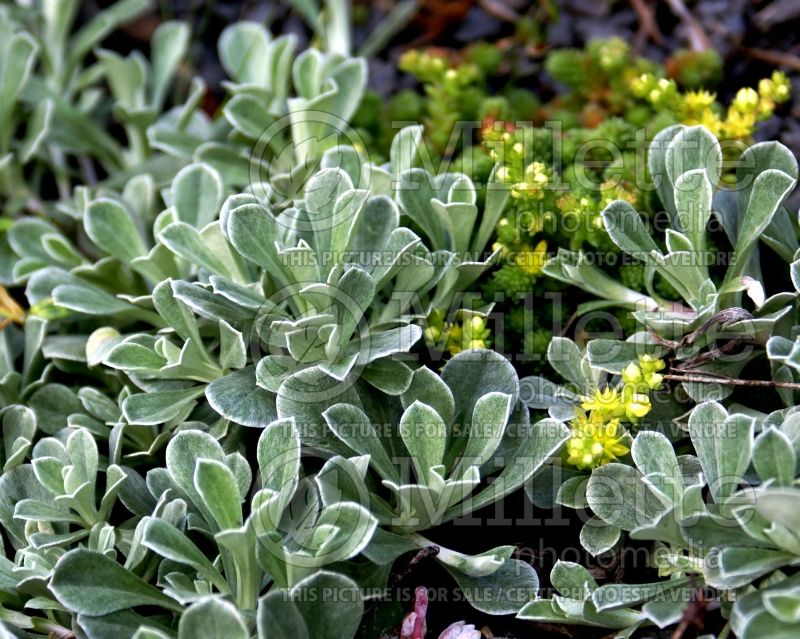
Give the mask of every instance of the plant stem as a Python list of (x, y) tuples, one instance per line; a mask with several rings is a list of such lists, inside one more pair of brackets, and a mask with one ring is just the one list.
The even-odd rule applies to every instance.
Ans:
[(658, 45), (663, 45), (664, 41), (663, 35), (658, 28), (652, 8), (647, 4), (645, 0), (630, 0), (630, 3), (637, 14), (640, 26), (636, 36), (636, 40), (635, 50), (641, 51), (647, 38), (649, 38)]
[(664, 374), (663, 379), (684, 382), (707, 383), (717, 383), (725, 385), (742, 386), (767, 387), (772, 388), (787, 388), (795, 390), (800, 390), (800, 383), (792, 382), (785, 382), (766, 380), (752, 380), (722, 376), (685, 374), (687, 375)]
[(711, 43), (701, 24), (697, 20), (688, 9), (682, 0), (665, 0), (675, 15), (681, 19), (686, 25), (689, 32), (692, 49), (696, 51), (704, 51), (711, 48)]
[(788, 53), (758, 48), (739, 47), (739, 50), (749, 57), (775, 65), (784, 66), (796, 71), (800, 71), (800, 57)]

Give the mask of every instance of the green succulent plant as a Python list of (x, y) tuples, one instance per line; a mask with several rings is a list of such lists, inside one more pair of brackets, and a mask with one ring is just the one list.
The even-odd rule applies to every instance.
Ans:
[[(750, 639), (794, 637), (800, 625), (798, 517), (798, 233), (786, 203), (799, 174), (792, 153), (774, 141), (745, 147), (753, 126), (790, 95), (782, 73), (737, 94), (724, 121), (712, 94), (676, 88), (701, 88), (718, 74), (714, 54), (678, 54), (665, 68), (634, 57), (622, 41), (595, 41), (583, 51), (553, 51), (545, 66), (569, 90), (540, 112), (536, 98), (512, 83), (489, 97), (487, 82), (502, 60), (497, 46), (472, 46), (455, 66), (438, 56), (411, 54), (403, 63), (422, 80), (426, 97), (406, 92), (388, 106), (366, 92), (367, 61), (353, 56), (348, 2), (291, 2), (313, 31), (314, 47), (301, 52), (297, 35), (274, 36), (259, 22), (238, 22), (223, 29), (216, 50), (226, 77), (222, 106), (209, 114), (205, 81), (190, 77), (190, 30), (183, 22), (165, 22), (154, 32), (147, 56), (103, 49), (114, 29), (148, 9), (141, 0), (121, 0), (84, 24), (78, 2), (60, 1), (0, 6), (0, 390), (0, 636), (105, 639), (348, 639), (391, 632), (410, 639), (425, 635), (428, 572), (422, 567), (412, 613), (383, 597), (426, 557), (446, 572), (472, 607), (485, 614), (603, 629), (623, 638), (684, 624), (700, 589), (723, 620), (717, 636)], [(587, 511), (579, 543), (593, 557), (609, 557), (635, 542), (652, 551), (648, 578), (606, 580), (579, 563), (558, 561), (549, 576), (554, 591), (538, 595), (540, 577), (512, 543), (468, 553), (454, 530), (472, 531), (483, 511), (522, 489), (537, 506)], [(595, 324), (555, 337), (544, 294), (568, 286), (584, 312), (630, 313), (623, 334), (586, 339)], [(483, 126), (482, 140), (508, 143), (490, 157), (467, 139), (454, 165), (438, 168), (454, 117), (493, 122), (562, 113), (565, 130)], [(485, 349), (509, 346), (492, 302), (503, 296), (533, 295), (534, 309), (515, 306), (507, 318), (529, 360)], [(416, 3), (401, 3), (361, 50), (376, 51), (414, 14)], [(656, 135), (648, 151), (652, 193), (631, 167), (647, 149), (633, 129), (643, 124)], [(602, 141), (634, 148), (616, 158), (597, 147), (581, 160), (581, 146)], [(441, 639), (480, 635), (469, 619), (445, 627)], [(385, 113), (434, 123), (387, 132)], [(704, 123), (725, 140), (739, 140), (732, 155), (702, 126), (668, 126), (679, 119)], [(585, 228), (562, 234), (557, 216), (584, 217)], [(663, 207), (670, 225), (662, 238), (647, 225)], [(605, 270), (593, 263), (598, 252), (612, 252), (622, 264)]]
[[(337, 147), (322, 154), (322, 168), (305, 184), (305, 197), (277, 211), (251, 193), (237, 194), (222, 202), (225, 191), (219, 173), (206, 164), (191, 164), (177, 174), (167, 196), (172, 205), (156, 217), (149, 231), (150, 205), (135, 207), (127, 189), (119, 196), (108, 195), (85, 203), (82, 223), (99, 259), (94, 265), (85, 259), (71, 271), (56, 263), (32, 271), (26, 288), (31, 306), (51, 301), (69, 323), (90, 316), (97, 328), (83, 340), (73, 340), (78, 360), (120, 371), (145, 394), (132, 393), (121, 402), (124, 417), (133, 424), (177, 423), (187, 418), (202, 395), (225, 418), (249, 426), (264, 426), (276, 417), (275, 404), (290, 377), (301, 376), (307, 383), (324, 384), (326, 376), (345, 386), (359, 379), (389, 394), (403, 393), (411, 382), (412, 368), (394, 355), (406, 354), (422, 335), (420, 324), (435, 308), (449, 311), (460, 295), (495, 259), (482, 253), (507, 192), (501, 187), (491, 193), (479, 224), (473, 184), (459, 174), (435, 177), (411, 166), (422, 131), (412, 128), (397, 135), (391, 165), (381, 168), (363, 161), (351, 147)], [(46, 235), (39, 226), (22, 221), (11, 231), (32, 247)], [(400, 225), (401, 215), (423, 231), (433, 250), (414, 231)], [(129, 332), (139, 322), (150, 324), (158, 333)], [(394, 192), (388, 187), (393, 179), (399, 182)], [(113, 280), (102, 279), (103, 272), (113, 273)]]
[[(109, 603), (77, 597), (76, 575), (98, 562), (111, 581), (132, 582), (164, 611), (153, 631), (177, 626), (179, 635), (189, 612), (219, 604), (249, 629), (266, 581), (291, 594), (330, 563), (347, 573), (345, 561), (360, 553), (386, 579), (395, 558), (430, 544), (419, 532), (494, 501), (518, 488), (563, 442), (565, 427), (555, 422), (534, 431), (517, 399), (517, 379), (508, 361), (487, 351), (467, 351), (447, 365), (454, 391), (439, 383), (454, 403), (472, 374), (486, 380), (472, 398), (483, 406), (469, 421), (454, 409), (446, 417), (449, 429), (473, 428), (473, 436), (459, 435), (448, 454), (462, 456), (445, 485), (395, 483), (382, 497), (371, 493), (367, 454), (357, 440), (344, 440), (328, 419), (338, 410), (360, 411), (367, 421), (390, 415), (373, 409), (388, 401), (400, 408), (413, 392), (420, 398), (397, 423), (410, 425), (431, 395), (423, 390), (437, 375), (403, 356), (421, 336), (426, 317), (435, 309), (446, 309), (496, 258), (483, 250), (508, 193), (502, 186), (487, 194), (486, 216), (479, 220), (474, 187), (463, 174), (436, 176), (414, 166), (422, 131), (414, 127), (398, 134), (389, 165), (372, 165), (351, 147), (335, 147), (323, 153), (320, 166), (290, 206), (276, 207), (251, 192), (229, 195), (217, 169), (198, 162), (181, 169), (162, 196), (170, 206), (156, 215), (147, 179), (97, 198), (76, 199), (89, 248), (75, 265), (31, 259), (25, 276), (29, 306), (54, 308), (52, 319), (27, 317), (27, 352), (35, 354), (39, 344), (59, 368), (101, 377), (102, 392), (50, 383), (38, 360), (22, 357), (22, 373), (15, 372), (23, 334), (14, 327), (7, 342), (9, 370), (3, 381), (13, 402), (30, 400), (31, 410), (20, 404), (6, 415), (12, 465), (53, 446), (62, 466), (70, 461), (58, 442), (66, 433), (108, 443), (108, 472), (126, 496), (144, 487), (136, 467), (166, 455), (166, 465), (147, 472), (147, 496), (123, 502), (136, 515), (119, 534), (107, 522), (113, 495), (98, 507), (91, 492), (67, 509), (64, 537), (40, 578), (54, 581), (53, 592), (65, 614), (77, 615), (77, 622), (89, 636), (102, 636), (111, 623), (130, 629), (148, 625), (132, 611), (144, 600), (122, 596)], [(531, 567), (511, 557), (513, 547), (505, 546), (475, 557), (441, 548), (440, 560), (464, 587), (490, 587), (495, 596), (474, 603), (495, 615), (517, 611), (506, 590), (517, 586), (534, 595), (538, 581)], [(261, 489), (236, 515), (251, 486), (249, 462), (234, 448), (245, 438), (239, 426), (262, 427), (259, 463), (286, 486)], [(333, 455), (313, 480), (298, 482), (296, 468), (284, 476), (265, 467), (277, 449), (298, 453), (302, 447)], [(12, 228), (20, 246), (36, 247), (45, 235), (66, 239), (51, 225), (19, 222)], [(16, 518), (34, 517), (44, 498), (12, 495)], [(213, 535), (218, 561), (205, 555), (189, 538), (197, 530)], [(403, 456), (443, 442), (406, 435), (410, 448), (395, 451)], [(481, 478), (482, 473), (499, 473), (492, 486), (469, 498)], [(196, 482), (227, 492), (211, 505)], [(96, 530), (105, 545), (73, 549)], [(184, 569), (156, 572), (156, 555)], [(331, 549), (338, 539), (360, 542), (349, 550)], [(437, 503), (412, 498), (413, 513), (404, 504), (421, 491)], [(299, 506), (316, 494), (317, 511)], [(327, 521), (341, 511), (351, 523)], [(124, 567), (112, 562), (116, 552), (127, 557)], [(161, 592), (146, 583), (156, 573)], [(504, 402), (504, 418), (490, 415)], [(37, 426), (53, 438), (37, 440)], [(404, 217), (420, 234), (400, 224)], [(234, 609), (219, 598), (233, 599)]]
[[(93, 176), (99, 171), (112, 172), (125, 167), (124, 148), (102, 127), (95, 126), (98, 118), (105, 124), (110, 121), (101, 106), (104, 75), (101, 63), (90, 64), (90, 55), (115, 28), (141, 15), (149, 7), (145, 0), (123, 0), (98, 13), (89, 23), (77, 28), (79, 2), (56, 2), (45, 10), (19, 5), (5, 6), (0, 14), (1, 53), (4, 100), (0, 112), (3, 133), (0, 138), (0, 191), (9, 214), (26, 208), (39, 212), (52, 207), (49, 181), (54, 180), (57, 195), (68, 194), (73, 185)], [(186, 30), (186, 26), (166, 22), (156, 38), (155, 64), (158, 69), (158, 89), (163, 92), (184, 52), (186, 34), (176, 35), (175, 30)], [(81, 172), (74, 169), (75, 164), (82, 164)], [(169, 55), (163, 56), (164, 48), (169, 49)]]
[[(567, 429), (560, 421), (546, 419), (530, 425), (527, 410), (519, 402), (519, 382), (511, 364), (501, 356), (488, 350), (469, 350), (458, 354), (446, 364), (440, 377), (426, 367), (416, 369), (409, 387), (392, 406), (346, 403), (335, 403), (322, 413), (327, 426), (350, 451), (365, 456), (384, 489), (370, 493), (370, 506), (381, 527), (372, 544), (364, 550), (367, 557), (384, 565), (409, 550), (438, 546), (437, 560), (449, 571), (475, 607), (491, 614), (508, 614), (515, 606), (511, 590), (535, 593), (538, 581), (530, 566), (512, 557), (514, 546), (502, 546), (471, 557), (432, 542), (419, 533), (449, 521), (468, 517), (472, 512), (497, 501), (521, 487), (561, 447), (567, 436)], [(498, 473), (489, 486), (479, 489), (486, 477)], [(368, 492), (365, 484), (360, 492)]]
[[(158, 188), (176, 180), (188, 183), (199, 175), (197, 171), (184, 172), (190, 165), (201, 163), (214, 169), (216, 183), (207, 188), (219, 190), (270, 180), (269, 194), (282, 203), (296, 195), (296, 189), (314, 172), (324, 151), (340, 143), (342, 138), (353, 141), (348, 122), (361, 100), (366, 82), (365, 61), (310, 49), (295, 57), (296, 39), (290, 36), (274, 39), (263, 26), (243, 21), (226, 28), (218, 43), (220, 59), (231, 80), (225, 86), (232, 95), (219, 114), (210, 117), (198, 108), (207, 90), (202, 79), (194, 78), (184, 103), (169, 105), (166, 92), (188, 47), (189, 31), (185, 24), (168, 21), (155, 32), (150, 63), (137, 51), (125, 57), (110, 51), (96, 50), (99, 61), (89, 78), (105, 79), (114, 104), (113, 117), (125, 128), (125, 145), (109, 138), (113, 162), (107, 160), (102, 174), (83, 182), (65, 175), (60, 201), (42, 210), (56, 221), (26, 217), (0, 234), (0, 245), (20, 258), (13, 263), (3, 260), (0, 278), (4, 283), (23, 283), (32, 272), (46, 265), (70, 268), (87, 263), (72, 241), (57, 231), (57, 227), (82, 222), (87, 203), (107, 195), (122, 196), (131, 212), (143, 218), (137, 222), (140, 235), (147, 231), (160, 204)], [(102, 145), (93, 139), (106, 134), (85, 115), (65, 104), (67, 123), (52, 122), (54, 143), (67, 146), (53, 151), (58, 158), (73, 147), (60, 138), (69, 132), (68, 124), (83, 127), (70, 135), (89, 149), (72, 151), (103, 162)], [(108, 17), (101, 13), (88, 41), (81, 44), (84, 56), (117, 23), (143, 10), (147, 5), (130, 0), (117, 4)], [(40, 108), (64, 98), (48, 96), (55, 90), (35, 77), (26, 82), (27, 90), (47, 93), (36, 98)], [(121, 250), (120, 256), (127, 256), (143, 246), (139, 240)], [(35, 136), (37, 147), (48, 148), (47, 130)], [(8, 154), (9, 171), (22, 172), (23, 166)], [(99, 87), (91, 88), (93, 105), (103, 93)], [(181, 202), (166, 201), (170, 193), (161, 193), (164, 203), (181, 208)], [(31, 40), (22, 32), (16, 36), (20, 43)], [(9, 178), (8, 184), (23, 184), (23, 179)], [(63, 117), (55, 108), (53, 118)], [(70, 197), (73, 181), (77, 186)]]
[[(488, 300), (501, 284), (507, 308), (518, 309), (526, 278), (528, 293), (541, 285), (534, 280), (541, 272), (529, 273), (518, 259), (543, 241), (567, 269), (582, 270), (589, 257), (601, 260), (620, 248), (610, 239), (602, 217), (603, 210), (614, 200), (627, 200), (649, 220), (658, 220), (662, 202), (650, 183), (645, 161), (649, 142), (678, 123), (704, 126), (722, 141), (727, 165), (740, 166), (740, 154), (751, 145), (757, 120), (771, 118), (777, 105), (789, 98), (789, 80), (778, 71), (754, 88), (741, 88), (728, 107), (723, 107), (710, 90), (719, 78), (722, 61), (715, 52), (678, 52), (663, 66), (632, 54), (629, 46), (619, 38), (593, 40), (583, 49), (555, 49), (548, 54), (544, 67), (563, 88), (533, 121), (520, 122), (508, 117), (485, 123), (481, 135), (490, 157), (501, 165), (497, 173), (511, 186), (511, 202), (497, 227), (497, 241), (507, 258), (502, 275), (483, 286)], [(625, 281), (624, 272), (611, 254), (602, 264), (610, 280)], [(657, 277), (654, 285), (661, 297), (679, 298), (667, 281)], [(597, 277), (593, 284), (609, 288), (605, 294), (625, 300), (625, 293)], [(732, 189), (738, 178), (726, 169), (721, 179)], [(524, 344), (524, 335), (510, 330), (509, 339), (516, 345)], [(562, 290), (575, 278), (569, 275), (559, 278)], [(585, 252), (590, 256), (557, 255), (562, 251)], [(679, 84), (691, 90), (681, 91)]]
[[(762, 353), (766, 341), (791, 309), (793, 296), (780, 292), (768, 298), (762, 284), (759, 239), (789, 262), (797, 250), (793, 223), (783, 205), (797, 180), (797, 162), (788, 150), (778, 143), (759, 143), (744, 152), (737, 178), (738, 188), (720, 188), (722, 156), (718, 142), (705, 128), (679, 126), (663, 130), (654, 140), (649, 157), (651, 174), (659, 176), (658, 191), (670, 220), (666, 235), (666, 251), (653, 238), (639, 214), (627, 201), (612, 202), (603, 212), (603, 221), (613, 243), (644, 266), (645, 295), (622, 286), (579, 253), (562, 251), (545, 265), (545, 272), (557, 279), (574, 284), (600, 298), (597, 302), (586, 302), (584, 309), (607, 304), (632, 308), (634, 318), (682, 361), (679, 368), (696, 374), (737, 375), (748, 362)], [(709, 265), (717, 264), (719, 256), (711, 253), (706, 228), (713, 211), (734, 249), (727, 259), (727, 269), (720, 281), (710, 275)], [(703, 356), (714, 340), (745, 340), (755, 346), (747, 357), (725, 358)], [(675, 290), (683, 302), (677, 303), (660, 297), (654, 283), (660, 277)], [(703, 401), (705, 391), (720, 392), (711, 386), (684, 384), (687, 391), (697, 401)]]
[[(613, 463), (602, 466), (570, 491), (573, 507), (589, 507), (596, 517), (588, 523), (601, 530), (581, 539), (593, 555), (612, 547), (624, 529), (632, 539), (652, 541), (656, 547), (651, 559), (663, 580), (647, 584), (608, 584), (599, 586), (582, 565), (560, 563), (553, 569), (552, 582), (561, 595), (528, 604), (519, 614), (520, 618), (585, 624), (618, 629), (623, 636), (630, 636), (640, 627), (654, 624), (662, 629), (679, 621), (697, 586), (716, 588), (723, 614), (738, 637), (789, 636), (798, 623), (790, 612), (798, 601), (793, 582), (784, 571), (798, 563), (795, 512), (790, 505), (797, 499), (796, 477), (797, 425), (795, 409), (769, 414), (730, 413), (715, 401), (698, 404), (688, 417), (687, 429), (696, 455), (675, 455), (672, 441), (657, 431), (641, 431), (633, 441), (631, 452), (633, 465)], [(592, 543), (604, 538), (603, 546)]]
[[(287, 612), (293, 604), (280, 601), (320, 582), (355, 591), (355, 584), (344, 577), (319, 570), (356, 555), (372, 536), (377, 520), (358, 503), (334, 500), (332, 492), (322, 493), (313, 477), (300, 478), (300, 439), (292, 419), (270, 423), (259, 438), (257, 491), (249, 498), (252, 479), (249, 462), (239, 452), (226, 453), (212, 436), (197, 430), (181, 430), (166, 450), (166, 467), (151, 470), (146, 480), (129, 468), (108, 465), (104, 493), (95, 494), (100, 459), (92, 435), (84, 428), (74, 428), (64, 444), (54, 437), (38, 441), (31, 462), (3, 475), (4, 493), (0, 517), (17, 551), (16, 565), (5, 559), (6, 590), (18, 598), (31, 591), (21, 583), (40, 583), (41, 597), (28, 600), (24, 607), (53, 612), (50, 618), (16, 618), (21, 627), (43, 632), (71, 626), (70, 615), (88, 637), (107, 637), (112, 628), (136, 637), (152, 624), (154, 631), (187, 637), (196, 617), (211, 622), (202, 610), (219, 608), (222, 619), (248, 633), (257, 625), (259, 636), (298, 636), (291, 633), (331, 621), (344, 612), (351, 616), (342, 632), (357, 627), (363, 605), (359, 597), (315, 619), (327, 606), (300, 603), (290, 629), (266, 629), (269, 617)], [(135, 516), (118, 527), (107, 523), (117, 498)], [(209, 559), (191, 538), (196, 535), (212, 537), (216, 550)], [(163, 609), (165, 614), (146, 619), (132, 610), (147, 604)], [(159, 589), (146, 582), (157, 570)], [(95, 587), (101, 582), (106, 591), (101, 597)], [(262, 596), (266, 584), (271, 585), (270, 594)]]

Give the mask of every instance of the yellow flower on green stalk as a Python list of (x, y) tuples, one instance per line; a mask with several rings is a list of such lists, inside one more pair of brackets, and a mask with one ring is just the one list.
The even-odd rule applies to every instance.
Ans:
[(589, 59), (607, 74), (612, 74), (622, 72), (623, 70), (630, 69), (634, 61), (631, 52), (630, 46), (624, 39), (617, 37), (594, 39), (586, 46), (586, 53)]
[(776, 107), (776, 103), (772, 99), (768, 98), (764, 98), (759, 101), (756, 112), (757, 119), (763, 120), (767, 119), (772, 116)]
[(725, 137), (733, 139), (743, 139), (751, 136), (754, 130), (757, 120), (755, 112), (744, 112), (731, 108), (728, 112), (727, 118), (722, 124), (722, 130)]
[(632, 361), (622, 372), (622, 379), (624, 384), (633, 386), (637, 388), (642, 387), (652, 390), (656, 390), (660, 388), (663, 381), (663, 376), (658, 372), (665, 368), (666, 364), (662, 359), (655, 358), (648, 354), (639, 357), (638, 363)]
[(567, 464), (568, 463), (582, 470), (592, 469), (611, 462), (628, 453), (630, 449), (625, 443), (628, 433), (617, 418), (606, 420), (593, 411), (588, 417), (582, 413), (577, 416), (570, 422), (571, 436), (566, 445)]
[(687, 125), (702, 125), (718, 138), (722, 134), (723, 122), (717, 113), (712, 108), (705, 108), (699, 116), (695, 117), (687, 117), (683, 118), (683, 123)]
[(466, 320), (460, 322), (456, 322), (447, 328), (447, 338), (446, 349), (450, 354), (454, 355), (464, 350), (475, 349), (488, 348), (491, 343), (490, 339), (491, 331), (487, 328), (485, 318), (476, 315)]
[(780, 71), (775, 71), (770, 78), (763, 79), (759, 82), (758, 89), (758, 93), (762, 98), (771, 100), (777, 103), (782, 103), (787, 101), (791, 95), (791, 84), (786, 74)]
[[(499, 123), (495, 122), (494, 125), (485, 126), (481, 131), (481, 137), (491, 159), (498, 163), (504, 160), (506, 154), (505, 149), (506, 145), (511, 141), (512, 137), (510, 132), (501, 127)], [(509, 180), (508, 168), (503, 166), (498, 170), (497, 177), (500, 181), (505, 182)]]
[(624, 419), (630, 422), (635, 423), (648, 414), (652, 408), (649, 396), (645, 393), (639, 392), (635, 385), (624, 384), (621, 389), (607, 387), (603, 390), (597, 389), (593, 395), (584, 397), (580, 408), (596, 413), (604, 419)]
[(648, 394), (636, 392), (633, 386), (625, 386), (623, 389), (623, 409), (626, 420), (632, 423), (636, 423), (650, 412), (652, 407)]
[(522, 268), (526, 272), (532, 275), (537, 275), (541, 273), (547, 261), (547, 244), (546, 240), (540, 240), (533, 249), (527, 247), (515, 255), (514, 263)]
[(573, 194), (571, 193), (561, 197), (556, 201), (556, 205), (562, 214), (568, 216), (574, 216), (578, 219), (598, 212), (598, 205), (594, 200), (582, 195)]
[(621, 376), (624, 383), (634, 385), (644, 384), (644, 379), (643, 372), (640, 366), (636, 362), (631, 362), (622, 372)]
[(656, 81), (654, 87), (648, 92), (648, 97), (654, 104), (659, 103), (666, 103), (669, 98), (675, 89), (675, 83), (664, 78), (661, 78)]
[(630, 86), (632, 93), (638, 97), (642, 97), (646, 92), (650, 81), (651, 75), (649, 74), (642, 74), (631, 79)]
[(446, 351), (453, 355), (467, 349), (489, 348), (491, 344), (491, 331), (486, 325), (486, 319), (477, 315), (451, 323), (445, 321), (442, 311), (436, 310), (429, 315), (423, 334), (428, 347), (442, 351)]
[(547, 168), (544, 163), (536, 161), (530, 164), (526, 167), (525, 174), (526, 178), (530, 180), (533, 183), (542, 185), (546, 185), (549, 181), (549, 177), (547, 173)]
[(665, 78), (659, 78), (653, 74), (649, 73), (644, 73), (631, 81), (631, 89), (634, 96), (645, 99), (651, 103), (651, 105), (657, 109), (675, 109), (683, 99), (674, 80), (669, 80)]
[(663, 359), (652, 357), (654, 356), (647, 354), (639, 356), (640, 365), (648, 370), (659, 371), (664, 369), (666, 365)]
[[(546, 165), (540, 162), (533, 162), (526, 167), (523, 173), (522, 179), (512, 184), (511, 193), (512, 197), (519, 199), (525, 199), (540, 200), (544, 199), (550, 179)], [(520, 143), (516, 143), (514, 146), (520, 145)], [(523, 154), (520, 149), (519, 155)], [(513, 150), (517, 153), (516, 149)]]
[(760, 97), (758, 93), (753, 89), (749, 87), (739, 89), (731, 105), (731, 108), (742, 113), (754, 113), (758, 106)]
[(442, 331), (440, 327), (428, 325), (424, 330), (423, 333), (426, 343), (432, 346), (436, 345), (441, 337)]
[(400, 57), (399, 64), (400, 68), (414, 74), (422, 80), (429, 82), (441, 80), (448, 69), (448, 64), (442, 55), (435, 55), (427, 51), (415, 50), (409, 50)]
[(659, 78), (651, 74), (643, 74), (633, 79), (630, 84), (632, 94), (649, 102), (656, 110), (667, 110), (675, 112), (684, 125), (703, 125), (715, 136), (730, 139), (746, 140), (751, 137), (757, 121), (771, 117), (777, 104), (787, 101), (791, 95), (791, 84), (784, 73), (775, 71), (770, 78), (762, 79), (758, 85), (758, 90), (747, 87), (741, 88), (731, 102), (724, 117), (720, 116), (715, 94), (705, 90), (681, 92), (674, 80)]
[(710, 108), (714, 105), (716, 98), (716, 94), (710, 92), (705, 90), (699, 90), (697, 91), (688, 91), (684, 96), (684, 107), (688, 113), (701, 113), (706, 109)]
[(583, 397), (581, 406), (584, 410), (598, 413), (601, 416), (608, 419), (622, 417), (625, 413), (624, 402), (623, 398), (618, 389), (609, 387), (602, 390), (596, 389), (593, 395)]
[(443, 350), (446, 344), (447, 338), (448, 327), (444, 320), (444, 315), (439, 309), (434, 309), (427, 318), (426, 325), (423, 331), (423, 336), (428, 347), (439, 350)]

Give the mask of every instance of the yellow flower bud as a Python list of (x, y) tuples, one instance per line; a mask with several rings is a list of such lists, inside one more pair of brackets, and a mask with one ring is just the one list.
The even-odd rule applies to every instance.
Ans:
[(758, 118), (762, 120), (771, 117), (776, 107), (776, 103), (773, 99), (764, 97), (759, 102), (756, 112)]
[(648, 414), (652, 408), (649, 397), (646, 395), (638, 393), (634, 393), (625, 403), (625, 415), (629, 421), (636, 422)]
[(791, 84), (785, 73), (780, 71), (774, 71), (770, 79), (764, 79), (759, 84), (759, 92), (763, 97), (771, 99), (775, 102), (780, 103), (787, 101), (791, 94)]
[(755, 111), (759, 101), (759, 94), (753, 89), (748, 87), (739, 89), (734, 99), (733, 104), (735, 108), (745, 113), (751, 113)]
[(635, 363), (631, 362), (622, 372), (622, 380), (628, 384), (638, 384), (642, 382), (643, 376), (642, 369)]
[(645, 375), (645, 382), (649, 388), (654, 390), (660, 388), (663, 381), (663, 375), (658, 373), (652, 372)]

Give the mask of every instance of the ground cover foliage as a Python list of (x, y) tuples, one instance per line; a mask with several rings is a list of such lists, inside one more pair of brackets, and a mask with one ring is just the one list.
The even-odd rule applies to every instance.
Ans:
[[(160, 13), (143, 0), (122, 0), (95, 12), (72, 0), (0, 5), (0, 463), (0, 637), (276, 639), (573, 636), (790, 638), (800, 633), (800, 467), (800, 239), (795, 200), (798, 165), (791, 148), (765, 134), (791, 104), (791, 79), (780, 67), (731, 88), (726, 61), (689, 21), (694, 37), (658, 62), (621, 37), (592, 38), (584, 47), (545, 46), (560, 12), (550, 2), (491, 6), (491, 15), (517, 25), (505, 38), (454, 49), (423, 46), (442, 23), (476, 27), (457, 4), (391, 3), (384, 15), (341, 1), (284, 3), (262, 19), (228, 19), (211, 45), (208, 17)], [(394, 64), (406, 83), (381, 96), (369, 78), (376, 64)], [(529, 56), (556, 89), (544, 91), (520, 72)], [(646, 38), (658, 40), (645, 3), (634, 3)], [(126, 40), (149, 18), (152, 28), (134, 47)], [(353, 46), (364, 21), (372, 35)], [(203, 45), (214, 63), (197, 64)], [(409, 47), (409, 29), (425, 36)]]

